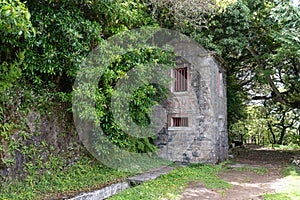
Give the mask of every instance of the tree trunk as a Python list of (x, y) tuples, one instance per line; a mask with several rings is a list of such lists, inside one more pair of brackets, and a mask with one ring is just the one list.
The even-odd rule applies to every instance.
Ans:
[(277, 144), (278, 144), (282, 145), (284, 136), (285, 134), (285, 129), (284, 128), (281, 130), (280, 137)]
[(274, 133), (271, 125), (269, 121), (268, 123), (268, 128), (271, 134), (272, 134), (272, 138), (273, 138), (272, 144), (276, 144), (277, 142), (276, 141), (276, 137)]

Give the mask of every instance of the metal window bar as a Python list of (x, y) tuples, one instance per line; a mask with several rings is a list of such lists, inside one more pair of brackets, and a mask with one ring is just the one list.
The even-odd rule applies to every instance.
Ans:
[(183, 91), (187, 91), (187, 68), (178, 68), (174, 70), (175, 83), (174, 87), (174, 91), (177, 92)]
[(176, 127), (188, 127), (188, 118), (181, 118), (177, 117), (179, 118), (172, 118), (173, 120), (173, 126)]

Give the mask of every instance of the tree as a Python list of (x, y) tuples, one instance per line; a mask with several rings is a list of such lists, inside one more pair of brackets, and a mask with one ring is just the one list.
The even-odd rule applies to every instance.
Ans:
[[(276, 21), (281, 28), (277, 31), (273, 31), (272, 36), (275, 41), (279, 43), (278, 47), (276, 50), (276, 54), (273, 55), (272, 62), (276, 68), (277, 75), (274, 81), (278, 89), (279, 93), (278, 95), (281, 103), (293, 108), (300, 108), (300, 38), (299, 34), (300, 30), (300, 11), (299, 7), (297, 7), (283, 1), (271, 10), (271, 19)], [(274, 92), (277, 90), (272, 88)]]
[(299, 109), (293, 109), (278, 103), (276, 104), (265, 104), (266, 109), (267, 108), (266, 112), (266, 116), (269, 132), (271, 133), (273, 142), (271, 143), (276, 144), (287, 144), (291, 142), (294, 142), (293, 139), (294, 136), (297, 135), (297, 129), (299, 125)]
[(288, 144), (293, 143), (297, 144), (297, 129), (299, 125), (299, 109), (292, 109), (279, 103), (275, 104), (269, 102), (264, 105), (252, 105), (247, 107), (247, 118), (240, 120), (232, 125), (230, 137), (237, 139), (241, 134), (244, 141), (248, 143), (253, 143), (261, 145), (270, 144)]
[(269, 141), (266, 139), (270, 137), (269, 136), (268, 125), (267, 127), (266, 111), (265, 107), (261, 105), (260, 106), (256, 105), (252, 105), (247, 107), (246, 114), (247, 112), (247, 117), (238, 121), (232, 125), (230, 133), (230, 137), (236, 140), (238, 136), (239, 137), (242, 137), (243, 141), (242, 142), (248, 143), (252, 143), (260, 145), (268, 144), (273, 142), (269, 138)]
[(24, 55), (28, 47), (28, 39), (35, 36), (35, 31), (30, 20), (31, 15), (26, 6), (18, 0), (6, 0), (0, 2), (0, 36), (1, 40), (0, 51), (0, 92), (1, 94), (5, 92), (5, 90), (13, 86), (14, 82), (21, 76), (21, 70), (20, 66), (24, 60)]
[(172, 28), (178, 28), (183, 30), (189, 26), (200, 30), (208, 27), (208, 16), (217, 11), (217, 3), (213, 0), (185, 0), (181, 1), (171, 0), (149, 0), (148, 3), (151, 7), (151, 11), (153, 16), (157, 19), (160, 24)]

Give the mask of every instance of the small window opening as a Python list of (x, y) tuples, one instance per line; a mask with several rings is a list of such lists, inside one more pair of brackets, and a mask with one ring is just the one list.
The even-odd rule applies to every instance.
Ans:
[(172, 122), (173, 126), (174, 127), (188, 127), (188, 118), (175, 117), (171, 119), (173, 120), (173, 124)]
[(218, 90), (219, 96), (223, 97), (223, 76), (221, 71), (219, 71), (218, 74)]
[(174, 87), (174, 91), (176, 92), (187, 91), (187, 67), (183, 68), (178, 68), (174, 70), (175, 83)]

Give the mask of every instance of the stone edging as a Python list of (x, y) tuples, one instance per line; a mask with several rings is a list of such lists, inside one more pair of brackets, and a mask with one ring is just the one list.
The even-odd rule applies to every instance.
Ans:
[(102, 200), (112, 196), (121, 192), (122, 191), (131, 187), (133, 187), (149, 180), (153, 180), (163, 174), (167, 174), (175, 168), (167, 166), (163, 166), (161, 167), (150, 170), (147, 172), (140, 175), (135, 175), (137, 176), (130, 177), (124, 182), (112, 184), (101, 189), (97, 190), (91, 192), (83, 193), (73, 198), (67, 200)]

